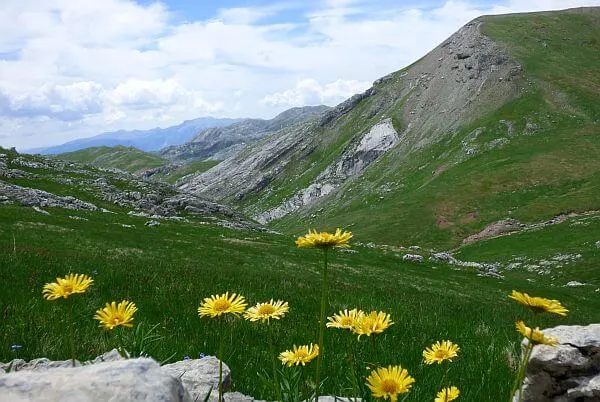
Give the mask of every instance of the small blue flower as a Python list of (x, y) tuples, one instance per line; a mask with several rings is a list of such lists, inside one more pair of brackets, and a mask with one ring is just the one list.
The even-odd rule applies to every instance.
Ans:
[(190, 357), (188, 356), (184, 356), (183, 360), (190, 360)]
[(11, 346), (11, 350), (12, 352), (16, 352), (23, 348), (23, 346), (22, 345), (14, 344), (12, 345)]
[(199, 353), (199, 357), (197, 358), (201, 359), (207, 356), (203, 353)]

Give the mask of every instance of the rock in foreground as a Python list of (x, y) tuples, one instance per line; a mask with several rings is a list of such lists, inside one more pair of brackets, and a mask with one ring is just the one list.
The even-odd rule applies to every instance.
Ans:
[(155, 360), (147, 359), (130, 359), (89, 365), (76, 368), (55, 368), (40, 372), (32, 371), (19, 371), (0, 376), (0, 402), (41, 402), (51, 401), (74, 402), (131, 401), (193, 402), (179, 379), (164, 372)]
[[(600, 324), (592, 324), (587, 326), (559, 326), (545, 330), (545, 334), (557, 338), (559, 343), (554, 347), (543, 345), (535, 345), (530, 359), (523, 390), (523, 402), (585, 402), (600, 401)], [(515, 395), (515, 400), (519, 399)]]

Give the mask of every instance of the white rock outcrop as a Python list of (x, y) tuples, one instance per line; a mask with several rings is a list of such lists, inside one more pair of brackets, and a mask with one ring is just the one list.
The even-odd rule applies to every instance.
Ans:
[(34, 371), (30, 370), (11, 372), (7, 374), (0, 375), (0, 402), (45, 402), (50, 401), (73, 402), (128, 401), (139, 401), (192, 402), (190, 396), (178, 378), (165, 373), (154, 360), (142, 358), (99, 363), (73, 368), (54, 368), (43, 371)]
[[(536, 345), (531, 355), (523, 388), (523, 401), (530, 402), (585, 402), (600, 401), (600, 324), (593, 324), (586, 326), (559, 326), (544, 330), (544, 334), (557, 338), (559, 343), (554, 347), (543, 345)], [(519, 400), (516, 394), (514, 401)], [(526, 345), (527, 339), (522, 343)]]
[(307, 205), (314, 203), (320, 198), (335, 192), (346, 180), (358, 177), (375, 161), (393, 147), (400, 141), (400, 136), (394, 128), (390, 118), (386, 118), (374, 126), (357, 142), (344, 151), (337, 161), (330, 165), (308, 186), (295, 194), (280, 205), (269, 210), (258, 214), (253, 217), (260, 223), (266, 223), (280, 218)]

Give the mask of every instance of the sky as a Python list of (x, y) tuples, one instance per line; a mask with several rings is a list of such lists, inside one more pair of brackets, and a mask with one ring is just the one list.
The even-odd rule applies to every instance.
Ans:
[(206, 116), (270, 118), (291, 107), (324, 104), (333, 106), (354, 94), (366, 90), (376, 78), (400, 69), (421, 57), (470, 20), (481, 15), (559, 9), (583, 6), (600, 6), (599, 0), (210, 0), (0, 0), (0, 146), (22, 149), (47, 146), (119, 129), (145, 129), (175, 125), (185, 120)]

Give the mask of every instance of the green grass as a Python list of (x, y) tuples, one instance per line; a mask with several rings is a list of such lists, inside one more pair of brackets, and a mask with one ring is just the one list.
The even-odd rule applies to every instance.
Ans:
[[(71, 271), (92, 275), (95, 281), (88, 294), (72, 296), (76, 309), (76, 340), (79, 358), (91, 358), (115, 346), (115, 339), (98, 328), (92, 317), (96, 309), (113, 300), (130, 299), (139, 306), (136, 320), (160, 325), (160, 334), (167, 337), (153, 353), (158, 360), (164, 359), (175, 353), (175, 359), (218, 352), (217, 324), (209, 319), (199, 319), (196, 310), (201, 300), (210, 295), (227, 291), (240, 292), (251, 304), (273, 298), (289, 301), (290, 314), (272, 326), (276, 334), (276, 350), (280, 351), (297, 344), (316, 342), (322, 260), (319, 250), (295, 249), (293, 237), (231, 230), (199, 223), (164, 222), (157, 228), (144, 227), (145, 219), (128, 216), (75, 211), (50, 210), (52, 216), (42, 216), (22, 207), (4, 206), (0, 209), (0, 273), (6, 285), (0, 295), (1, 332), (0, 362), (18, 357), (10, 351), (10, 344), (24, 345), (18, 356), (28, 359), (44, 356), (54, 359), (68, 359), (65, 341), (65, 302), (44, 300), (40, 297), (43, 285)], [(424, 366), (421, 362), (422, 349), (437, 340), (450, 339), (461, 346), (461, 356), (452, 366), (449, 379), (461, 389), (465, 401), (496, 401), (499, 395), (508, 395), (512, 370), (509, 363), (516, 350), (519, 338), (513, 328), (514, 321), (525, 312), (505, 297), (513, 288), (561, 300), (572, 312), (566, 319), (544, 318), (537, 323), (543, 326), (572, 323), (583, 324), (599, 321), (600, 303), (589, 288), (565, 288), (552, 286), (550, 278), (538, 278), (531, 284), (525, 272), (508, 272), (506, 281), (477, 277), (471, 269), (455, 270), (443, 264), (416, 264), (403, 262), (396, 251), (354, 247), (355, 253), (335, 253), (331, 259), (331, 289), (329, 315), (345, 308), (379, 309), (390, 313), (395, 324), (377, 339), (377, 359), (370, 338), (361, 339), (358, 348), (363, 359), (374, 364), (401, 363), (418, 380), (408, 400), (418, 401), (431, 399), (442, 373), (438, 367)], [(235, 389), (260, 398), (274, 398), (260, 386), (256, 375), (269, 365), (264, 327), (239, 320), (228, 326), (225, 335), (229, 344), (226, 361), (232, 369)], [(325, 366), (327, 393), (348, 394), (344, 350), (353, 337), (337, 330), (327, 330)], [(499, 255), (503, 244), (499, 242), (494, 253), (472, 248), (469, 257)], [(586, 239), (593, 239), (597, 227), (574, 225), (588, 231)], [(68, 215), (84, 216), (88, 221), (69, 219)], [(575, 265), (569, 269), (576, 278), (580, 267)], [(587, 272), (591, 265), (582, 265), (581, 272)], [(314, 363), (305, 370), (312, 373)], [(136, 225), (128, 229), (120, 224)]]
[(83, 163), (106, 168), (116, 168), (133, 173), (165, 165), (167, 161), (151, 153), (145, 152), (133, 147), (117, 146), (111, 147), (101, 146), (99, 147), (92, 147), (72, 152), (59, 154), (55, 156), (58, 159), (74, 162)]

